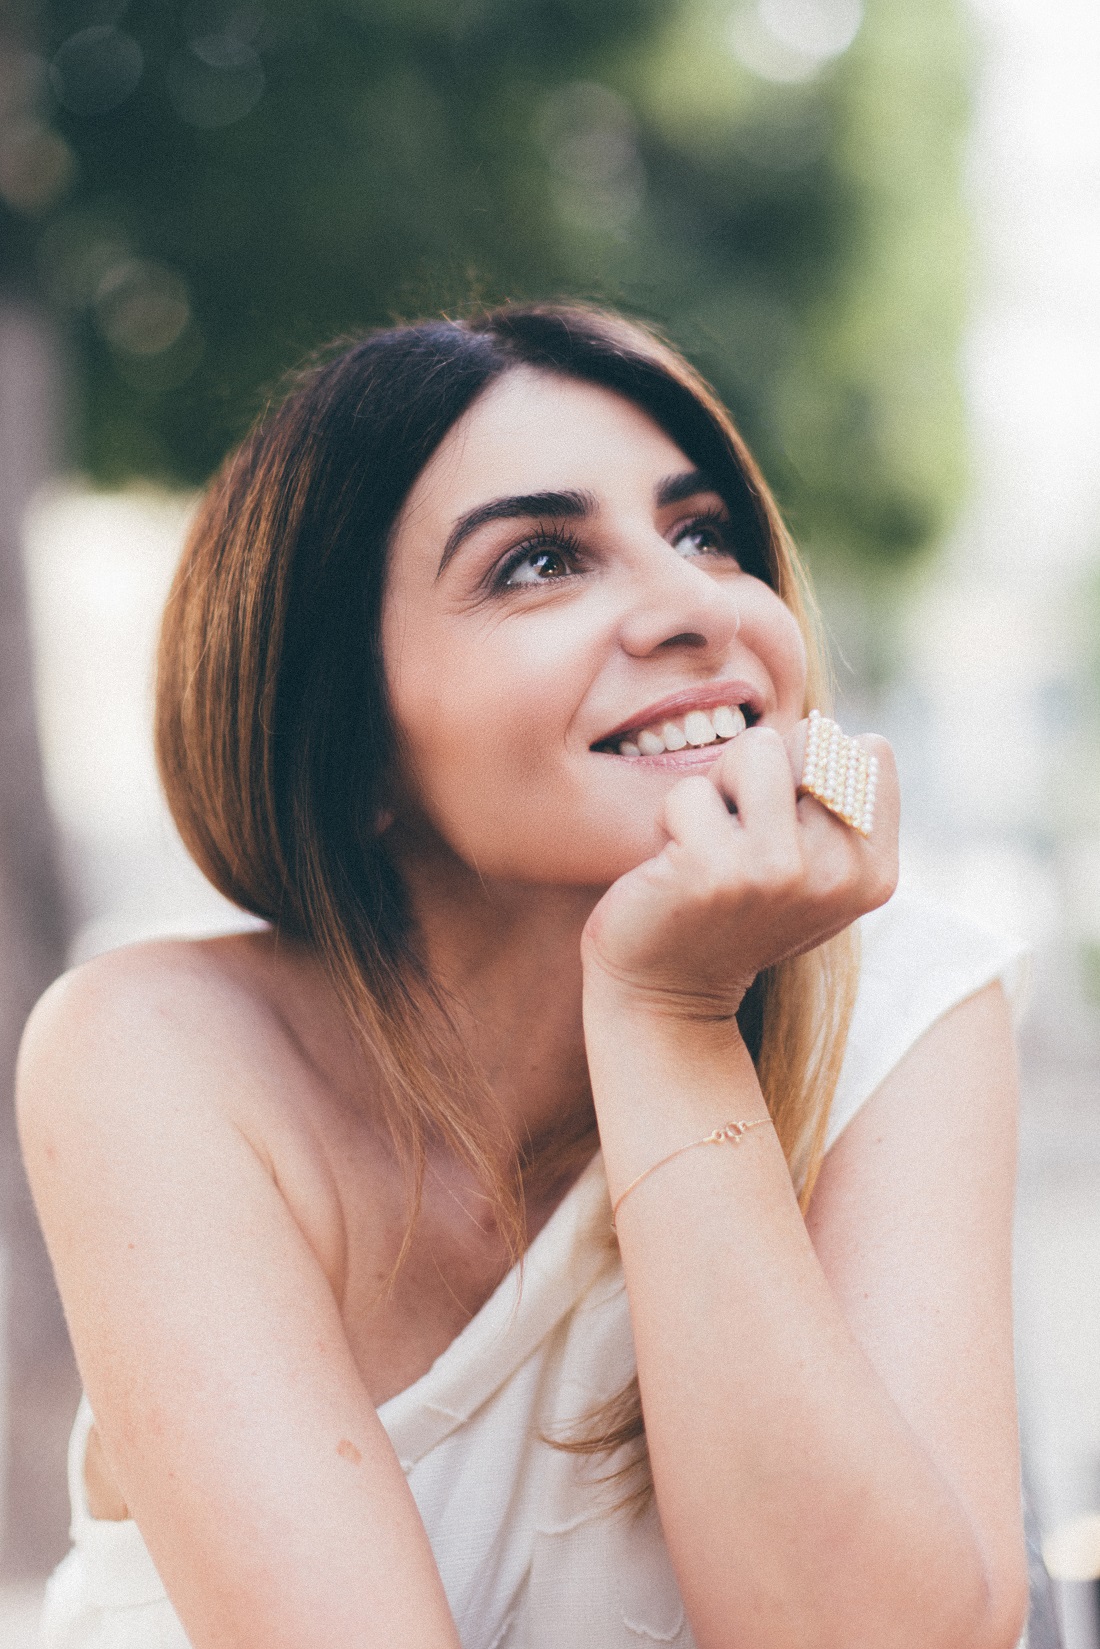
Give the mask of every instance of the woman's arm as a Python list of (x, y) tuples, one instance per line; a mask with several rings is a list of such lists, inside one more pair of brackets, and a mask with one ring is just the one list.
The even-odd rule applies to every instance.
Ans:
[(20, 1123), (27, 1164), (81, 1368), (110, 1465), (195, 1649), (270, 1649), (409, 1644), (456, 1649), (458, 1641), (425, 1532), (397, 1460), (352, 1361), (329, 1278), (290, 1210), (254, 1125), (269, 1074), (270, 1038), (168, 948), (105, 957), (54, 987), (34, 1014), (25, 1041), (19, 1080)]
[[(637, 1346), (639, 1373), (658, 1506), (692, 1627), (702, 1649), (1012, 1649), (1025, 1606), (1009, 1324), (1009, 1265), (1014, 1133), (1012, 1044), (1002, 997), (994, 989), (967, 1002), (934, 1027), (853, 1123), (825, 1167), (806, 1229), (773, 1131), (755, 1128), (739, 1143), (689, 1152), (664, 1165), (625, 1198), (617, 1222)], [(839, 860), (849, 857), (848, 895), (873, 904), (864, 852), (807, 809), (798, 873), (783, 860), (796, 810), (780, 811), (775, 751), (758, 742), (723, 779), (738, 790), (738, 818), (711, 813), (694, 780), (671, 807), (672, 860), (596, 919), (586, 972), (586, 1039), (612, 1197), (647, 1166), (726, 1121), (767, 1115), (751, 1061), (720, 1001), (718, 964), (735, 972), (770, 926), (787, 950), (800, 931), (833, 930), (844, 899)], [(754, 815), (769, 828), (754, 841)], [(719, 950), (699, 941), (709, 926)]]
[[(1003, 1639), (1014, 1646), (1026, 1604), (1026, 1572), (1021, 1548), (1019, 1463), (1011, 1321), (1011, 1249), (1016, 1147), (1016, 1060), (1009, 1008), (999, 984), (990, 985), (934, 1025), (852, 1122), (827, 1156), (807, 1219), (817, 1256), (850, 1329), (903, 1415), (965, 1510), (981, 1549), (993, 1602), (1000, 1600)], [(998, 1642), (994, 1607), (991, 1642)]]

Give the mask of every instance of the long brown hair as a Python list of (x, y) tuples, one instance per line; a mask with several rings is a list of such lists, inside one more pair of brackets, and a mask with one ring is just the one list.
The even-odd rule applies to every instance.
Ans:
[[(639, 405), (711, 480), (728, 505), (741, 564), (773, 587), (799, 620), (810, 660), (806, 707), (826, 708), (827, 684), (808, 587), (794, 547), (760, 472), (715, 394), (690, 365), (653, 331), (605, 310), (557, 305), (506, 307), (460, 320), (443, 319), (402, 326), (330, 350), (300, 373), (213, 480), (194, 523), (166, 606), (158, 662), (156, 741), (162, 781), (182, 838), (206, 876), (232, 901), (309, 944), (326, 966), (350, 1020), (382, 1071), (386, 1123), (410, 1184), (409, 1234), (417, 1214), (428, 1140), (438, 1139), (468, 1165), (490, 1194), (513, 1253), (523, 1251), (522, 1153), (513, 1142), (505, 1153), (475, 1072), (469, 1071), (445, 1001), (421, 960), (403, 886), (375, 829), (396, 744), (385, 691), (380, 625), (388, 540), (410, 487), (447, 432), (494, 379), (522, 364), (601, 385)], [(804, 1208), (822, 1158), (828, 1114), (854, 998), (855, 950), (846, 934), (759, 977), (738, 1016)], [(580, 1447), (609, 1448), (642, 1431), (635, 1390)]]

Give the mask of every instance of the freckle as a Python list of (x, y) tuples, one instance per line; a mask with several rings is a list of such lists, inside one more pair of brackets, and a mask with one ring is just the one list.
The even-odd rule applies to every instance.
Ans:
[(354, 1465), (360, 1464), (362, 1459), (361, 1453), (349, 1439), (342, 1439), (337, 1446), (337, 1453)]
[(136, 1244), (132, 1241), (127, 1244), (128, 1249), (132, 1251), (136, 1248)]

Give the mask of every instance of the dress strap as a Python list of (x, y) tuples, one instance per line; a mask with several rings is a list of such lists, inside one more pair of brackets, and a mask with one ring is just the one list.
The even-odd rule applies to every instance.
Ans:
[(85, 1474), (85, 1463), (90, 1434), (94, 1424), (94, 1418), (87, 1395), (82, 1393), (68, 1446), (67, 1465), (68, 1483), (71, 1511), (70, 1535), (74, 1542), (78, 1539), (80, 1532), (91, 1520), (87, 1497)]

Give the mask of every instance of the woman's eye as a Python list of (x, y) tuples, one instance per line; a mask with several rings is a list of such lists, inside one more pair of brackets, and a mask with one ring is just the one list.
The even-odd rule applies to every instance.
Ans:
[(543, 548), (527, 552), (507, 570), (504, 582), (511, 587), (548, 582), (568, 575), (571, 569), (564, 554), (559, 550)]
[(683, 555), (688, 556), (712, 554), (732, 555), (727, 522), (712, 520), (698, 520), (688, 524), (673, 537), (673, 545)]

